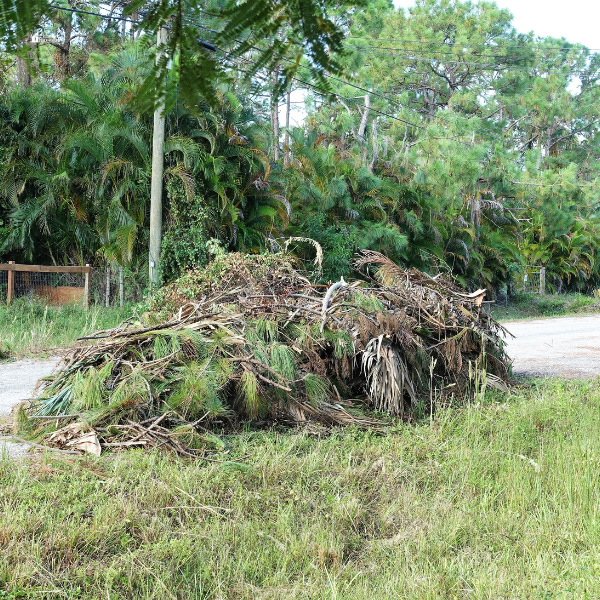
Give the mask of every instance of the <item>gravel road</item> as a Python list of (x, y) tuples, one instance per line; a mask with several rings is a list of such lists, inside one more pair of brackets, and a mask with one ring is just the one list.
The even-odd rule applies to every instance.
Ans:
[(580, 378), (595, 377), (600, 374), (600, 315), (567, 317), (503, 323), (507, 330), (517, 337), (507, 339), (507, 352), (513, 360), (513, 370), (516, 375), (562, 376), (569, 378)]
[[(40, 361), (29, 359), (0, 364), (0, 416), (9, 414), (15, 404), (22, 400), (28, 399), (33, 396), (36, 383), (39, 378), (49, 375), (55, 368), (59, 360), (58, 357), (50, 360)], [(6, 453), (13, 458), (20, 457), (26, 453), (28, 446), (2, 440), (0, 444), (0, 456)]]

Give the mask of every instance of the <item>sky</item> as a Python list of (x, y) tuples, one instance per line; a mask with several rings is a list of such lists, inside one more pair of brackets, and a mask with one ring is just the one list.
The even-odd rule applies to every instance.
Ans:
[[(600, 50), (600, 0), (496, 0), (496, 4), (501, 8), (508, 8), (514, 17), (513, 23), (518, 32), (527, 33), (531, 31), (540, 36), (565, 37), (568, 42), (585, 44), (588, 48)], [(414, 0), (394, 0), (394, 6), (408, 8), (415, 4)]]

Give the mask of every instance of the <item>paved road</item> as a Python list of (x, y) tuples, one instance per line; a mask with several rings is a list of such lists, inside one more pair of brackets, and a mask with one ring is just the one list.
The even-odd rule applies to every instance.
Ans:
[[(49, 375), (55, 368), (59, 360), (56, 358), (51, 360), (39, 361), (28, 359), (19, 361), (0, 363), (0, 416), (8, 414), (19, 401), (33, 397), (37, 379)], [(5, 453), (14, 458), (24, 455), (28, 449), (27, 445), (3, 441), (0, 441), (0, 457)]]
[(505, 327), (517, 338), (507, 340), (507, 352), (513, 360), (513, 370), (516, 375), (540, 375), (547, 376), (558, 375), (571, 378), (595, 377), (600, 375), (600, 315), (568, 317), (504, 323)]
[(39, 378), (49, 375), (54, 369), (59, 359), (55, 359), (43, 361), (38, 361), (31, 359), (19, 360), (21, 361), (8, 362), (0, 364), (0, 415), (9, 413), (14, 405), (20, 401), (31, 398), (33, 396), (36, 383)]

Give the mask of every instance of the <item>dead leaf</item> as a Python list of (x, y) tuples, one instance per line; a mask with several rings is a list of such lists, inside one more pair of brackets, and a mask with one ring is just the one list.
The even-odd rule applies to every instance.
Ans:
[(93, 454), (97, 456), (101, 456), (101, 447), (97, 436), (95, 432), (91, 432), (67, 443), (66, 446), (74, 449), (79, 450)]

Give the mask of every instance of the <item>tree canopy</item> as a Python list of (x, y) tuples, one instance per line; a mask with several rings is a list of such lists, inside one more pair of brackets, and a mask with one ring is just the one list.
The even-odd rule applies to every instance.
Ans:
[[(126, 266), (143, 276), (147, 249), (152, 111), (158, 100), (165, 103), (165, 233), (161, 271), (166, 279), (207, 260), (216, 248), (254, 252), (277, 251), (289, 236), (315, 239), (324, 248), (323, 280), (348, 273), (353, 252), (367, 248), (382, 251), (399, 263), (432, 272), (452, 272), (466, 287), (487, 287), (493, 295), (509, 291), (527, 265), (546, 266), (548, 283), (554, 290), (599, 288), (598, 156), (600, 152), (599, 56), (580, 44), (516, 31), (510, 13), (491, 2), (420, 0), (406, 12), (386, 0), (339, 2), (317, 0), (224, 2), (220, 0), (95, 1), (65, 0), (54, 2), (12, 0), (1, 4), (0, 119), (1, 162), (0, 251), (5, 259), (57, 263), (104, 261)], [(167, 54), (157, 63), (155, 33), (160, 26), (169, 27)], [(312, 260), (313, 246), (299, 243), (294, 250), (302, 259)], [(302, 103), (300, 123), (289, 122), (294, 102)]]

